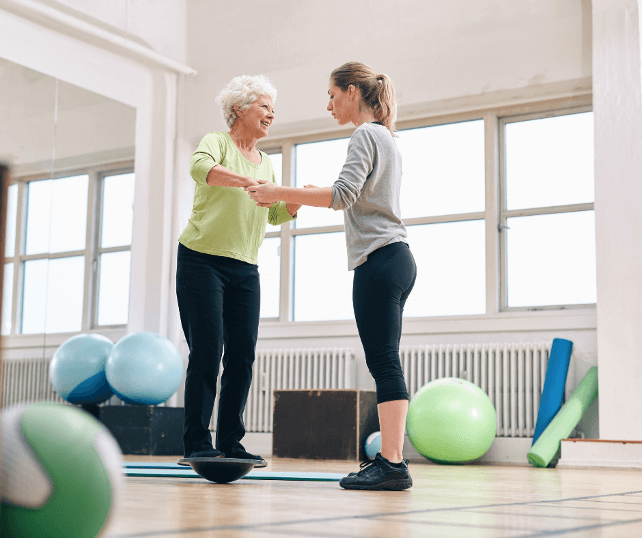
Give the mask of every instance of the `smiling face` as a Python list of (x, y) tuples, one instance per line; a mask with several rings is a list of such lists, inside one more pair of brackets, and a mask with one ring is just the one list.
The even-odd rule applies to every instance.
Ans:
[(243, 131), (250, 133), (256, 138), (262, 138), (268, 135), (269, 128), (274, 119), (274, 106), (271, 97), (263, 95), (250, 105), (248, 109), (242, 111), (236, 108), (237, 113), (239, 117), (236, 122), (241, 124), (239, 125), (234, 124), (236, 128), (242, 127)]
[(350, 86), (345, 92), (335, 85), (331, 79), (328, 90), (329, 100), (327, 109), (337, 121), (339, 125), (344, 125), (351, 122), (358, 107), (358, 101), (356, 98), (354, 86)]

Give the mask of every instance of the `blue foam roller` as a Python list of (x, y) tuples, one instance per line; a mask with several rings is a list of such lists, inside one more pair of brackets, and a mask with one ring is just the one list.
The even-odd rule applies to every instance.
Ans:
[(572, 342), (564, 339), (556, 338), (553, 341), (548, 363), (543, 390), (541, 398), (533, 440), (533, 445), (562, 407), (566, 382), (573, 346)]

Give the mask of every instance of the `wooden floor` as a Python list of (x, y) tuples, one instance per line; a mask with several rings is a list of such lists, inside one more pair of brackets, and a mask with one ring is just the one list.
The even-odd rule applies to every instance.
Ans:
[[(241, 537), (386, 537), (540, 537), (549, 536), (580, 537), (642, 537), (642, 472), (622, 470), (541, 469), (529, 467), (476, 465), (460, 466), (441, 466), (430, 464), (410, 464), (414, 485), (410, 490), (399, 492), (370, 492), (342, 490), (336, 482), (309, 482), (241, 480), (223, 486), (200, 479), (126, 477), (117, 513), (105, 535), (111, 538), (160, 537), (168, 538)], [(359, 469), (356, 462), (290, 460), (273, 458), (265, 470), (345, 473)], [(129, 461), (173, 461), (177, 458), (126, 456)]]

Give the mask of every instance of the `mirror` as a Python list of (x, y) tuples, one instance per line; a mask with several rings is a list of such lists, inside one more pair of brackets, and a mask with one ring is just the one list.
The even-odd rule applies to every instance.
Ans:
[(41, 358), (48, 360), (61, 342), (78, 332), (125, 330), (128, 315), (134, 184), (134, 151), (136, 112), (134, 108), (0, 58), (0, 161), (10, 165), (11, 175), (8, 195), (2, 314), (3, 345), (12, 340), (11, 353), (3, 355), (35, 358), (34, 345), (38, 337), (42, 337)]

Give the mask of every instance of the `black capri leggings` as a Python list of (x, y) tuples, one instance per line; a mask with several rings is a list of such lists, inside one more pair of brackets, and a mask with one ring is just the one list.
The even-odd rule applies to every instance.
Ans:
[(353, 287), (353, 304), (358, 331), (364, 348), (367, 366), (375, 381), (378, 403), (397, 400), (409, 399), (399, 355), (403, 311), (405, 303), (414, 285), (416, 277), (416, 265), (408, 245), (404, 242), (396, 242), (380, 248), (369, 254), (367, 261), (355, 269)]

